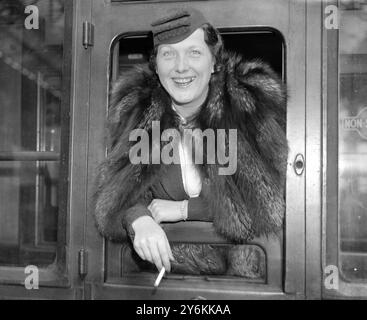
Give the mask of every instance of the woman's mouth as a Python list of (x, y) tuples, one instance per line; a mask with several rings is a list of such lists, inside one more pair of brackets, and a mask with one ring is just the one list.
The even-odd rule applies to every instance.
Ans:
[(183, 88), (187, 87), (194, 81), (196, 77), (182, 77), (178, 78), (172, 78), (172, 80), (175, 84), (177, 86), (181, 88)]

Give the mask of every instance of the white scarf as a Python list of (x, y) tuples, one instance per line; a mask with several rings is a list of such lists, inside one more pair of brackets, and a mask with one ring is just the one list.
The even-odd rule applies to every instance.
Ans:
[[(202, 187), (202, 183), (200, 175), (191, 158), (191, 153), (188, 149), (187, 145), (183, 144), (183, 137), (181, 137), (179, 144), (179, 151), (181, 171), (182, 178), (184, 189), (187, 195), (191, 198), (198, 197), (200, 194)], [(186, 124), (186, 119), (179, 114), (173, 105), (171, 106), (179, 116), (183, 124)]]

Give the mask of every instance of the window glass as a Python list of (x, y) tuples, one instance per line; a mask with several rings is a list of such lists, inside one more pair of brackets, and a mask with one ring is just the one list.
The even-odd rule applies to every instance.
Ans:
[(0, 4), (0, 265), (23, 266), (33, 263), (40, 267), (52, 263), (56, 256), (60, 208), (59, 204), (60, 192), (59, 184), (60, 178), (62, 131), (61, 114), (63, 48), (64, 32), (64, 0), (17, 1), (3, 0)]
[(348, 280), (356, 280), (367, 279), (367, 1), (343, 1), (340, 5), (339, 56), (339, 161), (338, 165), (339, 171), (339, 194), (340, 252), (339, 259), (343, 276)]

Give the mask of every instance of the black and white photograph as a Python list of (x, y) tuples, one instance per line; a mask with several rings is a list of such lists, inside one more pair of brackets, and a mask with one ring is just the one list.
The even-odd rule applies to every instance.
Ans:
[(117, 300), (128, 303), (125, 310), (138, 317), (182, 318), (192, 316), (233, 316), (237, 300), (367, 300), (367, 0), (0, 0), (0, 300)]

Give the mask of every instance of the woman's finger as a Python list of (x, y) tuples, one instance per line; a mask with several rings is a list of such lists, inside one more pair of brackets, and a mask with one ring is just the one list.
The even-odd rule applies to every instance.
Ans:
[(143, 243), (141, 247), (142, 250), (147, 261), (148, 261), (152, 263), (154, 263), (153, 260), (150, 250), (147, 244), (145, 243)]
[(142, 260), (147, 260), (142, 250), (140, 249), (142, 248), (140, 248), (134, 244), (134, 249), (139, 256)]
[(167, 250), (166, 243), (164, 239), (162, 239), (157, 243), (158, 249), (162, 263), (163, 263), (163, 265), (167, 271), (168, 272), (170, 272), (170, 267), (169, 255)]
[(169, 258), (171, 261), (175, 261), (170, 245), (168, 240), (166, 236), (165, 237), (165, 241), (166, 249), (168, 253)]
[(152, 242), (149, 242), (149, 247), (150, 251), (153, 261), (156, 266), (159, 272), (162, 268), (162, 262), (160, 254), (158, 250), (158, 246), (156, 241)]

